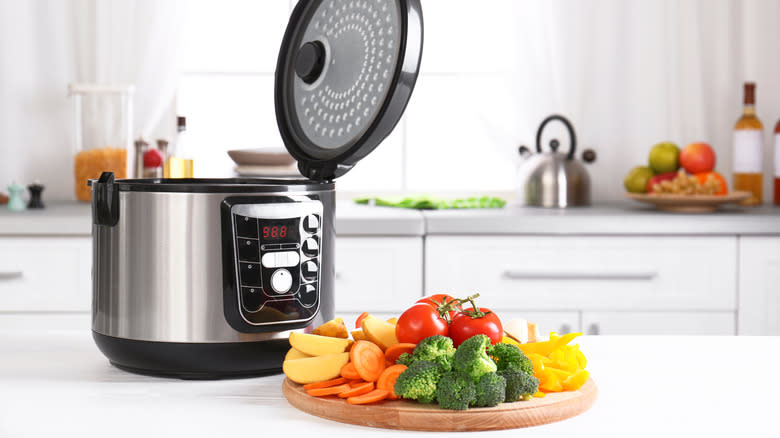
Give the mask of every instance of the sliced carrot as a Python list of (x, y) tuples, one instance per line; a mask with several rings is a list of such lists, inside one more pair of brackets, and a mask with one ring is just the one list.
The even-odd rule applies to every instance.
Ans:
[(314, 396), (318, 396), (336, 395), (341, 393), (350, 389), (350, 387), (347, 383), (342, 385), (332, 386), (331, 387), (319, 388), (311, 389), (306, 391), (308, 395)]
[(362, 382), (364, 383), (352, 387), (348, 390), (338, 394), (338, 397), (342, 398), (346, 398), (360, 395), (365, 394), (375, 389), (373, 382)]
[(347, 382), (350, 386), (352, 388), (362, 384), (367, 383), (367, 382), (361, 379), (357, 379), (355, 380), (350, 380)]
[(350, 352), (350, 363), (354, 363), (354, 368), (362, 379), (369, 382), (373, 382), (377, 380), (379, 376), (385, 368), (385, 357), (383, 352), (375, 343), (368, 341), (356, 341)]
[(343, 366), (340, 371), (340, 375), (344, 378), (351, 380), (363, 380), (357, 372), (353, 363), (349, 362)]
[(347, 403), (352, 404), (364, 404), (377, 402), (386, 399), (389, 393), (389, 391), (381, 389), (375, 389), (362, 395), (350, 397), (346, 399)]
[(342, 377), (332, 379), (303, 385), (304, 390), (322, 388), (339, 385), (343, 384), (348, 382), (346, 378)]
[(407, 366), (401, 364), (397, 364), (386, 368), (378, 378), (376, 386), (379, 389), (389, 390), (388, 399), (397, 399), (398, 397), (394, 394), (393, 390), (396, 380), (400, 374), (407, 369)]
[(385, 352), (385, 358), (394, 365), (399, 357), (402, 353), (407, 353), (411, 354), (415, 348), (416, 344), (410, 343), (398, 343), (387, 348)]

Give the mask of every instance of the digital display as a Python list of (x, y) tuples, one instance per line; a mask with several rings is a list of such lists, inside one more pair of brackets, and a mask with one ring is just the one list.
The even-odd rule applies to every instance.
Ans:
[(299, 218), (291, 218), (293, 219), (270, 220), (260, 220), (259, 227), (260, 240), (265, 243), (270, 243), (287, 241), (288, 242), (297, 242), (299, 239), (298, 226)]

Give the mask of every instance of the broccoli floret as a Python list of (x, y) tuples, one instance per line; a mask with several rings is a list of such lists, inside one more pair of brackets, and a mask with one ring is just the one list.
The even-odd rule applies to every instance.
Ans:
[(404, 365), (408, 367), (413, 361), (412, 355), (408, 353), (403, 353), (396, 359), (396, 364), (400, 364)]
[(494, 372), (490, 372), (482, 375), (477, 383), (475, 387), (476, 395), (472, 403), (474, 407), (491, 407), (496, 406), (505, 400), (506, 381), (504, 377)]
[(522, 371), (529, 375), (533, 375), (533, 367), (529, 358), (515, 345), (500, 342), (493, 346), (488, 350), (488, 354), (495, 360), (498, 371)]
[[(422, 339), (415, 347), (411, 356), (411, 362), (422, 360), (430, 361), (438, 364), (442, 366), (444, 371), (449, 371), (452, 367), (452, 358), (455, 352), (452, 339), (448, 337), (440, 335), (435, 335)], [(403, 359), (408, 361), (408, 358)], [(404, 364), (408, 366), (410, 364)]]
[(538, 390), (539, 380), (534, 376), (521, 371), (506, 371), (499, 371), (498, 374), (506, 379), (506, 384), (505, 397), (504, 402), (512, 402), (520, 400), (530, 400)]
[(439, 382), (436, 393), (436, 399), (440, 407), (444, 409), (461, 410), (466, 410), (476, 397), (476, 387), (470, 376), (464, 373), (456, 371), (451, 371), (444, 374)]
[(476, 384), (480, 377), (484, 374), (497, 371), (497, 365), (487, 354), (487, 349), (490, 345), (490, 340), (485, 334), (479, 334), (469, 338), (459, 345), (453, 356), (452, 369), (463, 372), (469, 375)]
[(436, 393), (437, 385), (442, 376), (444, 371), (440, 365), (431, 361), (421, 360), (414, 362), (398, 376), (393, 389), (395, 394), (403, 398), (416, 400), (422, 403), (430, 403), (434, 401)]

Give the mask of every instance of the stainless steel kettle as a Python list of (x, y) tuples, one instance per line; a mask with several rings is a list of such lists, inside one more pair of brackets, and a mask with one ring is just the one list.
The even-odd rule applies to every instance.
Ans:
[[(518, 178), (519, 184), (518, 199), (523, 205), (559, 208), (590, 205), (591, 200), (590, 187), (590, 179), (585, 166), (574, 158), (576, 147), (576, 136), (572, 125), (565, 117), (558, 115), (552, 115), (545, 118), (538, 129), (536, 137), (536, 145), (537, 153), (533, 155), (527, 147), (522, 146), (518, 149), (522, 159), (518, 171)], [(562, 122), (567, 129), (570, 139), (570, 145), (568, 153), (557, 152), (561, 143), (556, 139), (552, 139), (549, 144), (551, 152), (543, 152), (541, 145), (542, 132), (548, 123), (555, 120)], [(583, 152), (583, 161), (590, 163), (594, 161), (596, 157), (595, 152), (589, 149)]]

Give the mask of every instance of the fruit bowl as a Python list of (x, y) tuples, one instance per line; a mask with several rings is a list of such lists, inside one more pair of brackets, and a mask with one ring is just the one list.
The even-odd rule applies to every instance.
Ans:
[(750, 197), (750, 192), (742, 191), (737, 191), (722, 195), (686, 195), (662, 193), (644, 194), (627, 192), (626, 196), (637, 201), (654, 205), (659, 210), (671, 212), (686, 213), (707, 213), (714, 212), (720, 205), (739, 202)]

